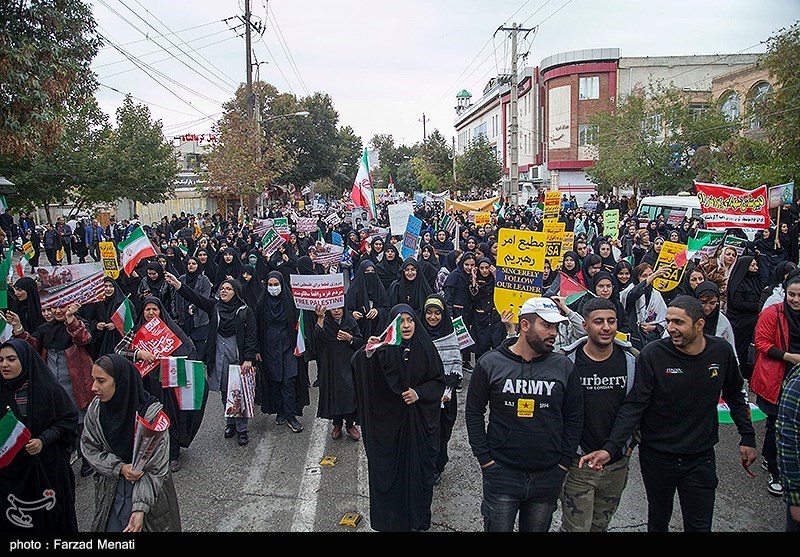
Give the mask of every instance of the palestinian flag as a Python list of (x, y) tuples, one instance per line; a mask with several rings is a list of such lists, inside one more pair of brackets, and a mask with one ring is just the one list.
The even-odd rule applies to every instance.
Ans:
[(6, 413), (0, 421), (0, 469), (8, 466), (17, 454), (31, 438), (31, 433), (16, 417), (8, 407)]
[(587, 289), (578, 282), (571, 278), (562, 271), (559, 271), (560, 279), (559, 292), (559, 296), (565, 298), (565, 301), (568, 305), (576, 301), (589, 292)]
[(186, 371), (187, 361), (186, 357), (161, 357), (161, 373), (159, 379), (163, 387), (185, 387), (187, 384), (187, 375)]
[(201, 410), (203, 406), (203, 402), (206, 386), (205, 370), (203, 362), (197, 361), (185, 360), (185, 367), (186, 385), (181, 387), (175, 387), (174, 391), (177, 399), (180, 410)]
[(13, 336), (13, 327), (0, 315), (0, 343), (4, 343)]
[(400, 344), (402, 340), (400, 329), (400, 327), (402, 320), (402, 314), (398, 314), (395, 318), (389, 325), (385, 331), (380, 336), (381, 340), (377, 343), (369, 344), (365, 347), (365, 351), (368, 357), (372, 355), (376, 349), (382, 346), (396, 346)]
[(188, 253), (188, 247), (182, 244), (178, 244), (178, 247), (181, 252), (183, 257), (187, 257)]
[[(730, 414), (730, 409), (728, 405), (721, 396), (720, 396), (717, 407), (719, 424), (732, 424), (734, 422)], [(766, 418), (766, 414), (755, 404), (749, 401), (746, 390), (743, 389), (745, 400), (748, 404), (748, 409), (751, 421), (754, 422), (763, 420)]]
[(133, 327), (133, 308), (129, 298), (126, 297), (111, 317), (111, 320), (114, 324), (121, 335), (125, 336)]
[(121, 254), (121, 258), (124, 272), (130, 276), (137, 264), (143, 259), (150, 257), (154, 257), (157, 255), (152, 244), (140, 226), (136, 226), (131, 232), (126, 240), (120, 243), (118, 247)]
[(703, 247), (709, 243), (711, 239), (711, 235), (704, 235), (701, 239), (689, 238), (687, 244), (687, 249), (682, 252), (678, 253), (674, 256), (674, 263), (678, 269), (683, 268), (689, 260), (691, 260)]
[(306, 329), (303, 317), (303, 311), (301, 308), (298, 313), (299, 313), (297, 328), (296, 346), (294, 352), (294, 356), (300, 356), (306, 351), (305, 340)]
[(7, 293), (9, 285), (8, 280), (11, 264), (13, 251), (10, 247), (4, 254), (4, 256), (0, 264), (0, 309), (8, 308), (7, 297)]

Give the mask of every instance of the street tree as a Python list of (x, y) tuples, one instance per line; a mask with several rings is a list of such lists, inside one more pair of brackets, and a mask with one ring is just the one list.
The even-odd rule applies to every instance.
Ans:
[(398, 167), (397, 174), (397, 179), (394, 181), (396, 190), (411, 194), (415, 191), (419, 191), (419, 185), (417, 181), (413, 166), (410, 159), (405, 161)]
[(484, 135), (480, 134), (468, 147), (463, 154), (456, 159), (456, 176), (459, 187), (470, 189), (481, 189), (489, 187), (497, 183), (503, 175), (502, 167), (498, 161), (490, 143)]
[(444, 136), (438, 130), (434, 130), (422, 143), (415, 158), (420, 159), (424, 164), (417, 162), (412, 164), (417, 174), (417, 181), (427, 187), (433, 186), (434, 191), (442, 191), (453, 187), (453, 153), (451, 148)]
[(337, 151), (337, 162), (336, 169), (332, 177), (333, 192), (349, 191), (352, 186), (357, 173), (360, 158), (363, 151), (363, 146), (361, 138), (357, 136), (351, 126), (345, 126), (340, 128), (338, 132)]
[(772, 93), (764, 96), (763, 101), (755, 104), (755, 114), (760, 118), (777, 155), (783, 160), (795, 162), (794, 176), (797, 177), (797, 164), (800, 159), (800, 107), (800, 51), (800, 22), (796, 22), (791, 27), (783, 29), (767, 40), (768, 48), (764, 64), (775, 79)]
[(3, 0), (0, 4), (0, 18), (3, 30), (0, 36), (0, 157), (26, 158), (56, 148), (62, 136), (61, 132), (66, 108), (79, 106), (92, 96), (96, 82), (89, 65), (101, 46), (90, 4), (81, 0)]

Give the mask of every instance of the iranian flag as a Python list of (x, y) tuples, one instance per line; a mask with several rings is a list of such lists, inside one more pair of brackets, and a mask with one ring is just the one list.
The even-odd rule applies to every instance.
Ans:
[(126, 297), (111, 317), (112, 322), (120, 333), (124, 336), (133, 328), (133, 308), (129, 298)]
[(185, 360), (185, 371), (186, 385), (181, 387), (176, 387), (174, 390), (178, 403), (180, 410), (202, 410), (206, 383), (204, 365), (202, 361), (197, 361)]
[(0, 315), (0, 343), (4, 343), (13, 336), (13, 327)]
[(187, 370), (186, 372), (187, 361), (186, 357), (161, 357), (161, 368), (160, 381), (163, 387), (185, 387), (187, 384)]
[(31, 438), (31, 432), (19, 421), (9, 408), (4, 417), (0, 421), (0, 469), (8, 466), (17, 454)]
[(23, 252), (18, 262), (15, 267), (18, 277), (22, 278), (25, 276), (24, 269), (24, 265), (30, 261), (31, 257), (27, 252)]
[(365, 347), (365, 351), (368, 357), (372, 355), (376, 349), (382, 346), (396, 346), (400, 344), (402, 340), (401, 336), (400, 327), (402, 320), (402, 314), (398, 314), (379, 338), (383, 339), (376, 343), (369, 344)]
[(571, 304), (589, 292), (585, 287), (561, 271), (559, 271), (560, 277), (559, 292), (559, 296), (565, 298), (566, 304)]
[(687, 249), (682, 252), (678, 253), (674, 257), (674, 262), (677, 268), (680, 269), (684, 267), (688, 261), (692, 259), (703, 247), (709, 243), (711, 239), (711, 235), (706, 235), (700, 239), (688, 238), (687, 245)]
[(119, 244), (119, 248), (124, 272), (129, 276), (138, 263), (143, 259), (157, 255), (150, 241), (140, 226), (132, 230), (127, 239)]
[(368, 150), (365, 148), (359, 164), (359, 168), (351, 192), (351, 198), (356, 206), (368, 208), (370, 219), (377, 219), (374, 193), (369, 169), (368, 154)]
[(294, 355), (299, 356), (303, 354), (306, 350), (305, 341), (305, 326), (303, 316), (303, 311), (302, 308), (299, 312), (299, 317), (297, 327), (296, 348), (295, 346)]

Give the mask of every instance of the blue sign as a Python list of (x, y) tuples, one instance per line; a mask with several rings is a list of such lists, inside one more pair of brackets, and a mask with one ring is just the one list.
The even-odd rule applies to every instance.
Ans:
[(343, 246), (343, 242), (342, 237), (339, 233), (335, 231), (331, 231), (331, 243), (334, 245), (339, 246)]
[(405, 259), (416, 255), (420, 239), (420, 235), (422, 226), (422, 220), (412, 215), (409, 215), (402, 247), (402, 257)]

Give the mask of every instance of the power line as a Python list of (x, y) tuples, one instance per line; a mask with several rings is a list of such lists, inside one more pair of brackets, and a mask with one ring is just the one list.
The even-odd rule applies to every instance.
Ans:
[(293, 58), (289, 49), (288, 44), (285, 39), (275, 16), (274, 11), (271, 11), (272, 16), (271, 18), (267, 17), (269, 23), (276, 32), (276, 36), (281, 47), (290, 65), (290, 67), (293, 71), (306, 95), (310, 94)]
[(119, 89), (110, 86), (103, 83), (98, 82), (98, 85), (105, 88), (118, 93), (124, 96), (129, 96), (133, 99), (148, 105), (152, 106), (187, 116), (194, 116), (194, 115), (163, 106), (155, 103), (150, 102), (119, 90)]
[[(176, 35), (188, 31), (216, 24), (222, 22), (226, 22), (226, 20), (231, 18), (227, 18), (222, 20), (216, 20), (211, 22), (190, 27), (179, 30), (169, 34)], [(149, 40), (148, 38), (146, 38), (124, 43), (120, 43), (120, 46), (128, 46), (133, 44), (137, 44), (141, 42), (145, 42)], [(104, 50), (113, 47), (109, 46), (102, 46), (99, 50)]]

